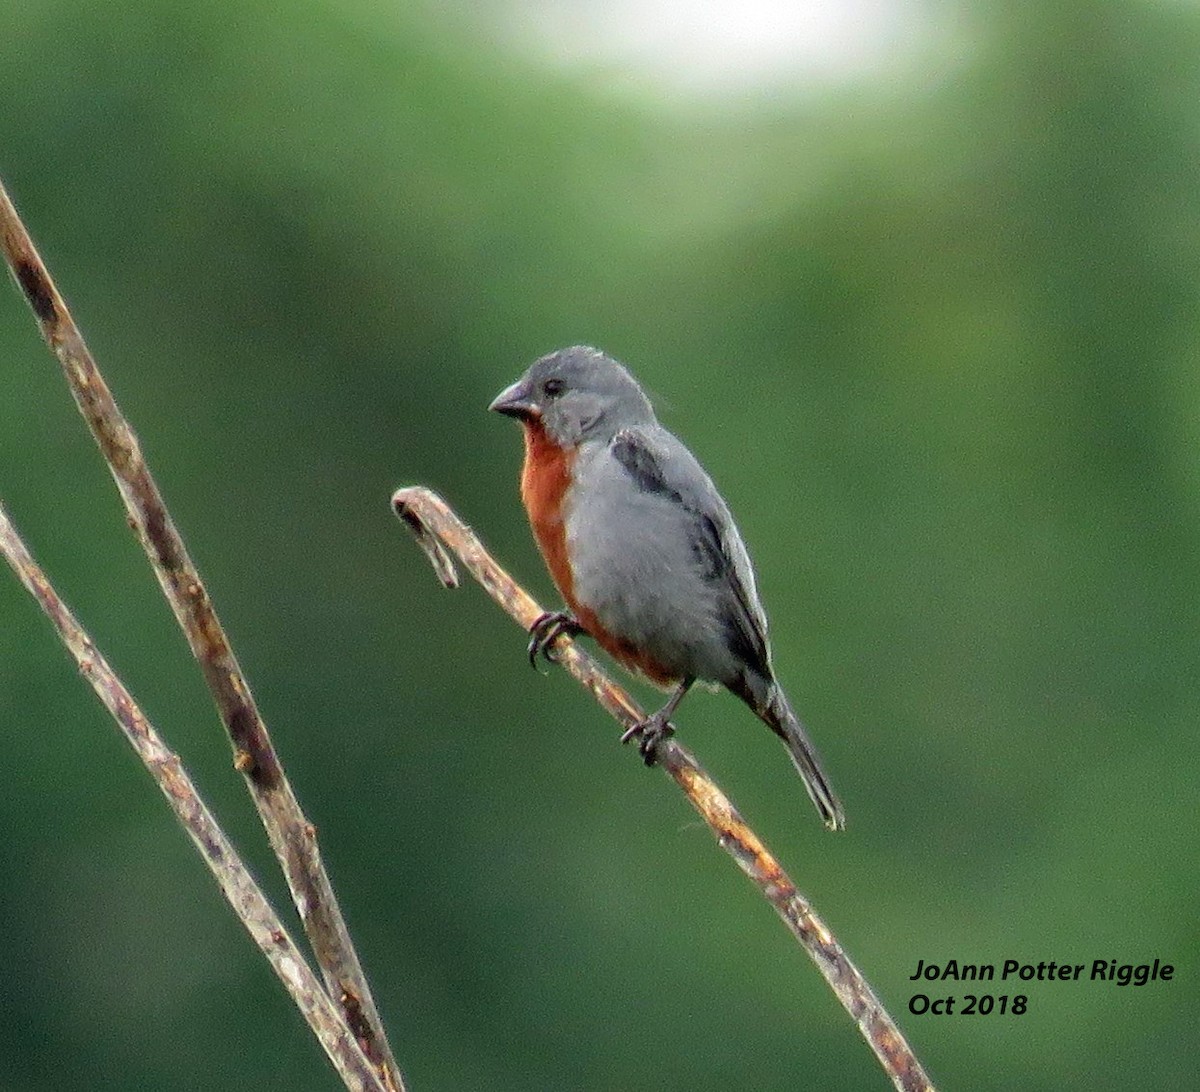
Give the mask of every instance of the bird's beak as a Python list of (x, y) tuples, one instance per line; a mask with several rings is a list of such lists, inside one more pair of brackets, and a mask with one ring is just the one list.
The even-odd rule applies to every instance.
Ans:
[(489, 406), (489, 410), (521, 420), (527, 420), (540, 416), (541, 406), (533, 399), (531, 387), (523, 378), (502, 391)]

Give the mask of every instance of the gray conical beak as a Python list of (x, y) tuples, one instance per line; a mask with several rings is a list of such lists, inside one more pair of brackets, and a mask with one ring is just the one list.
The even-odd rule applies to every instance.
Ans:
[(541, 409), (538, 403), (533, 399), (531, 387), (525, 379), (521, 379), (502, 391), (491, 403), (488, 408), (493, 411), (522, 420), (540, 415)]

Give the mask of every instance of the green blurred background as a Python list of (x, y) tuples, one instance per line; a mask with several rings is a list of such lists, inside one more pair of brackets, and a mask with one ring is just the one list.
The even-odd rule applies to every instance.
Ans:
[[(657, 33), (633, 5), (215, 1), (205, 4), (4, 0), (0, 44), (0, 170), (143, 444), (228, 628), (323, 848), (411, 1089), (886, 1088), (872, 1057), (810, 964), (667, 782), (616, 744), (616, 728), (568, 678), (528, 670), (522, 634), (474, 586), (443, 592), (386, 503), (398, 484), (435, 486), (548, 605), (555, 601), (516, 500), (519, 430), (484, 407), (534, 356), (565, 343), (594, 342), (629, 362), (724, 489), (755, 557), (781, 676), (811, 727), (849, 811), (845, 836), (823, 833), (781, 749), (732, 697), (699, 695), (685, 704), (680, 729), (829, 921), (945, 1089), (1169, 1089), (1195, 1079), (1196, 731), (1200, 636), (1200, 10), (1190, 3), (1076, 0), (845, 5), (831, 28), (773, 27), (701, 49), (707, 7), (662, 6)], [(154, 790), (16, 581), (0, 573), (0, 1089), (332, 1089), (341, 1087)], [(18, 293), (0, 291), (0, 492), (36, 554), (192, 773), (282, 908), (287, 901), (197, 671), (123, 519), (117, 496)], [(1025, 1017), (917, 1017), (906, 1012), (916, 961), (1169, 961), (1179, 968), (1169, 985), (1029, 984)]]

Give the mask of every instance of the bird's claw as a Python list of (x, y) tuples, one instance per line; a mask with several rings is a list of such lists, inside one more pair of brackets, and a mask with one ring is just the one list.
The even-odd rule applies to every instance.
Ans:
[(626, 744), (636, 737), (638, 741), (638, 751), (647, 766), (654, 766), (657, 760), (657, 751), (660, 744), (674, 734), (675, 730), (672, 724), (658, 712), (635, 724), (624, 732), (620, 740), (621, 744)]
[(531, 666), (536, 670), (538, 655), (542, 656), (549, 662), (553, 662), (552, 647), (557, 637), (564, 634), (573, 637), (583, 632), (583, 627), (573, 615), (564, 611), (552, 611), (541, 614), (530, 627), (530, 640), (527, 647), (527, 654)]

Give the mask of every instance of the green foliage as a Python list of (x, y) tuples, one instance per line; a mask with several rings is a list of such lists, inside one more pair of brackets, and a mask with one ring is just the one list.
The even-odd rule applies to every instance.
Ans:
[[(697, 695), (682, 708), (681, 731), (821, 909), (947, 1089), (1169, 1088), (1194, 1070), (1195, 729), (1200, 628), (1197, 95), (1200, 18), (1189, 6), (1077, 0), (963, 8), (964, 55), (939, 81), (915, 71), (834, 94), (673, 109), (513, 58), (414, 7), (346, 3), (79, 3), (8, 4), (0, 53), (0, 170), (129, 416), (216, 600), (322, 845), (412, 1089), (883, 1087), (867, 1050), (787, 937), (668, 787), (615, 745), (617, 729), (565, 679), (528, 672), (521, 635), (474, 589), (444, 594), (386, 505), (397, 484), (437, 487), (529, 585), (553, 603), (515, 497), (519, 437), (485, 405), (537, 353), (579, 340), (629, 361), (728, 495), (756, 560), (781, 675), (817, 739), (850, 817), (844, 838), (822, 833), (782, 751), (732, 698)], [(1, 980), (0, 1087), (138, 1089), (335, 1088), (336, 1079), (17, 583), (0, 578), (0, 931), (10, 958)], [(285, 904), (197, 673), (124, 524), (115, 493), (16, 292), (0, 294), (0, 491), (33, 549)], [(905, 1011), (916, 961), (1165, 960), (1182, 966), (1169, 985), (1030, 984), (1025, 1017), (916, 1018)]]

